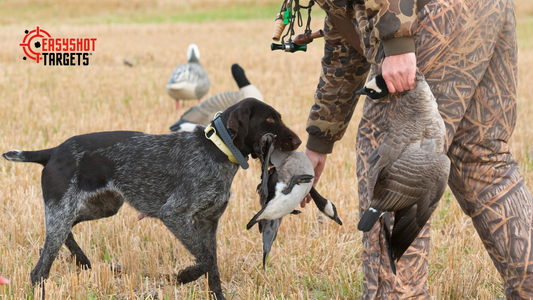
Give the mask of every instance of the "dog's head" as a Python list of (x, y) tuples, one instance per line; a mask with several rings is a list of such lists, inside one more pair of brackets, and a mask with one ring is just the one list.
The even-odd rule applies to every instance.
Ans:
[(221, 115), (221, 119), (226, 125), (227, 129), (233, 131), (234, 135), (233, 140), (234, 145), (241, 151), (245, 145), (249, 147), (253, 158), (258, 158), (257, 150), (261, 139), (265, 134), (269, 133), (274, 135), (274, 146), (283, 151), (293, 151), (297, 149), (301, 142), (297, 135), (284, 124), (281, 119), (281, 115), (273, 108), (263, 102), (253, 98), (247, 98), (228, 108)]

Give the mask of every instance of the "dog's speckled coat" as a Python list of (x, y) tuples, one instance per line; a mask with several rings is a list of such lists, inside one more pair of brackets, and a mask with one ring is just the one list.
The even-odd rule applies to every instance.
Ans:
[[(63, 243), (75, 257), (78, 265), (90, 268), (90, 262), (74, 239), (70, 229), (78, 223), (111, 216), (116, 214), (125, 201), (139, 211), (150, 217), (159, 218), (196, 259), (196, 264), (180, 271), (175, 277), (178, 283), (188, 283), (207, 273), (209, 277), (209, 287), (217, 299), (224, 299), (217, 265), (216, 244), (216, 232), (219, 219), (225, 210), (230, 198), (230, 186), (239, 166), (230, 162), (224, 154), (206, 138), (202, 126), (198, 126), (193, 132), (186, 132), (157, 135), (126, 131), (93, 133), (72, 137), (55, 148), (38, 151), (11, 151), (2, 155), (9, 161), (36, 162), (45, 166), (42, 173), (42, 186), (46, 223), (46, 240), (39, 260), (31, 273), (32, 284), (36, 284), (49, 276), (50, 269)], [(301, 142), (297, 136), (282, 123), (280, 114), (271, 107), (256, 99), (246, 99), (222, 112), (221, 118), (226, 127), (236, 133), (233, 140), (236, 147), (241, 150), (247, 146), (251, 151), (252, 158), (258, 157), (254, 149), (262, 136), (267, 133), (275, 134), (277, 146), (288, 151), (295, 150)]]

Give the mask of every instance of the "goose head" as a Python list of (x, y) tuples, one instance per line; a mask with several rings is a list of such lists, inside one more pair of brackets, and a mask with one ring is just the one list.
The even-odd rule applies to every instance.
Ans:
[(191, 63), (199, 63), (200, 53), (198, 46), (195, 44), (190, 44), (188, 48), (187, 53), (188, 62)]
[(367, 83), (363, 88), (357, 91), (356, 90), (356, 95), (365, 95), (374, 100), (380, 99), (388, 95), (389, 91), (385, 82), (385, 81), (380, 73), (379, 75), (378, 75)]

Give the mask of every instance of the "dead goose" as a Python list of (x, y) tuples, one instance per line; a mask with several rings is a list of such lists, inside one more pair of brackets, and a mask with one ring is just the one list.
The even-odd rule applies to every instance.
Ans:
[(188, 63), (179, 65), (174, 69), (169, 78), (166, 85), (166, 89), (168, 93), (176, 102), (176, 108), (179, 109), (179, 100), (199, 100), (208, 92), (210, 85), (209, 77), (202, 67), (199, 61), (200, 53), (197, 44), (190, 44), (187, 53)]
[[(357, 228), (365, 232), (370, 231), (378, 219), (386, 212), (394, 212), (394, 223), (391, 234), (389, 225), (384, 228), (392, 269), (395, 274), (395, 265), (417, 236), (432, 214), (445, 190), (450, 168), (450, 161), (444, 150), (445, 136), (446, 132), (443, 120), (439, 113), (437, 103), (422, 73), (417, 70), (416, 77), (416, 89), (402, 93), (388, 124), (387, 129), (382, 134), (382, 142), (367, 158), (368, 168), (367, 191), (371, 200), (369, 208), (364, 212)], [(389, 93), (382, 76), (378, 75), (356, 94), (366, 94), (372, 99), (378, 99)], [(386, 214), (384, 224), (390, 223), (390, 216)]]
[[(340, 225), (343, 223), (338, 216), (336, 208), (332, 203), (320, 195), (312, 186), (312, 182), (314, 171), (311, 162), (303, 152), (282, 152), (274, 148), (272, 144), (273, 139), (272, 135), (265, 135), (261, 140), (260, 159), (262, 163), (262, 180), (257, 189), (260, 196), (261, 211), (257, 213), (247, 225), (247, 229), (258, 223), (260, 233), (262, 233), (263, 245), (263, 268), (265, 268), (267, 259), (272, 245), (277, 236), (277, 232), (281, 223), (282, 217), (290, 213), (299, 215), (300, 211), (294, 210), (305, 196), (309, 192), (320, 211)], [(270, 162), (275, 166), (269, 169)]]
[(239, 91), (229, 91), (216, 94), (206, 99), (200, 103), (194, 106), (184, 113), (179, 120), (170, 127), (170, 131), (191, 131), (199, 124), (207, 126), (212, 119), (214, 114), (219, 111), (223, 111), (229, 107), (246, 98), (251, 97), (263, 101), (263, 97), (260, 91), (248, 81), (244, 71), (238, 64), (234, 64), (231, 68), (233, 77), (239, 88)]
[(269, 174), (264, 178), (268, 178), (268, 181), (263, 180), (263, 185), (267, 185), (267, 188), (259, 187), (260, 193), (273, 196), (268, 198), (261, 210), (253, 217), (247, 225), (248, 230), (260, 220), (264, 219), (273, 220), (284, 217), (295, 210), (295, 209), (302, 200), (311, 190), (314, 177), (314, 171), (311, 164), (305, 164), (307, 157), (303, 152), (288, 152), (274, 151), (269, 160), (276, 166), (271, 169)]

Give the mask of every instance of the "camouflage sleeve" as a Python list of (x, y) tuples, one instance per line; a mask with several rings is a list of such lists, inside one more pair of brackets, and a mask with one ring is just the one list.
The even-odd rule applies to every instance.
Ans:
[(307, 148), (320, 153), (331, 153), (334, 142), (341, 139), (345, 132), (359, 98), (355, 92), (364, 86), (370, 67), (364, 56), (357, 51), (342, 35), (327, 15), (324, 26), (325, 36), (324, 56), (322, 60), (322, 71), (315, 95), (315, 103), (312, 107), (309, 116), (306, 129), (309, 134)]
[(354, 6), (355, 16), (361, 35), (362, 42), (367, 50), (381, 42), (386, 56), (410, 52), (414, 52), (414, 35), (417, 29), (417, 0), (366, 0), (365, 2)]

